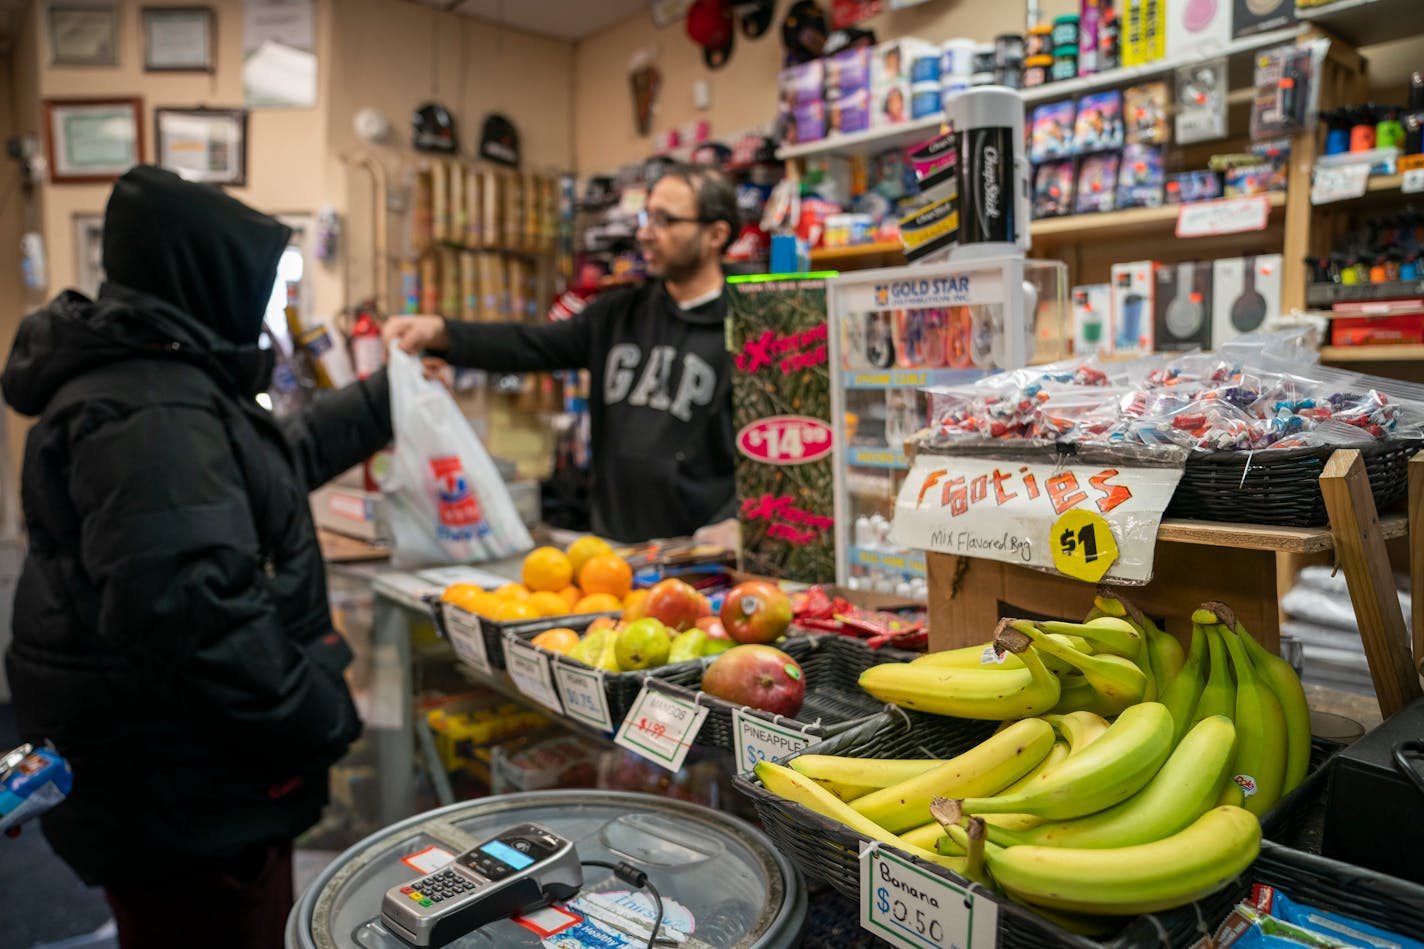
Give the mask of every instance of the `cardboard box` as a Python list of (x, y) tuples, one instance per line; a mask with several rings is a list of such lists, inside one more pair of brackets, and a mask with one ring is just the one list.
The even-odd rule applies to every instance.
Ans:
[(1171, 58), (1188, 56), (1221, 48), (1232, 40), (1233, 4), (1216, 0), (1163, 0), (1166, 12), (1166, 55)]
[(330, 483), (312, 492), (309, 498), (313, 519), (317, 526), (342, 535), (377, 544), (386, 543), (389, 539), (383, 516), (384, 502), (380, 491), (367, 491), (358, 486)]
[(1109, 283), (1073, 287), (1072, 292), (1072, 312), (1073, 354), (1080, 356), (1111, 352), (1113, 339), (1111, 314), (1112, 306), (1112, 289)]
[(872, 90), (870, 105), (871, 109), (870, 124), (872, 128), (888, 127), (908, 121), (911, 116), (912, 98), (911, 85), (906, 82), (896, 82)]
[(1233, 0), (1232, 37), (1241, 37), (1278, 29), (1288, 26), (1296, 21), (1294, 0)]
[(871, 51), (864, 48), (855, 48), (841, 51), (823, 59), (825, 65), (824, 86), (825, 98), (830, 101), (871, 87)]
[[(862, 89), (840, 98), (828, 100), (825, 107), (826, 123), (826, 134), (831, 135), (836, 133), (849, 134), (870, 129), (871, 111), (870, 91), (866, 89)], [(908, 98), (905, 106), (908, 110)]]
[(727, 341), (733, 364), (733, 421), (737, 449), (736, 474), (743, 570), (765, 576), (807, 582), (833, 582), (835, 575), (831, 396), (828, 359), (826, 278), (789, 276), (773, 278), (729, 278)]
[(1212, 348), (1212, 311), (1211, 294), (1212, 268), (1210, 262), (1184, 262), (1159, 268), (1156, 273), (1156, 291), (1154, 303), (1154, 345), (1158, 352), (1180, 351)]
[(900, 39), (882, 43), (874, 48), (871, 61), (871, 84), (876, 87), (883, 87), (893, 82), (912, 81), (916, 61), (923, 58), (940, 58), (941, 50), (939, 45), (915, 37), (906, 37)]
[(1424, 314), (1406, 315), (1333, 317), (1331, 324), (1331, 345), (1339, 346), (1424, 343)]
[[(1095, 586), (1068, 577), (992, 560), (932, 552), (926, 554), (929, 585), (929, 648), (932, 652), (988, 642), (1001, 616), (1081, 620), (1091, 608)], [(1124, 593), (1149, 616), (1187, 645), (1191, 634), (1190, 612), (1207, 599), (1230, 603), (1248, 630), (1272, 653), (1279, 645), (1279, 619), (1275, 552), (1158, 541), (1154, 555), (1154, 579), (1145, 586), (1124, 588)]]
[(1150, 353), (1154, 350), (1153, 327), (1154, 302), (1156, 290), (1156, 272), (1160, 265), (1152, 261), (1131, 262), (1112, 265), (1110, 282), (1112, 297), (1111, 313), (1112, 337), (1112, 352), (1124, 354)]
[(788, 67), (779, 73), (779, 100), (783, 107), (792, 109), (823, 100), (824, 74), (824, 60), (816, 59), (809, 62)]
[(1260, 330), (1267, 320), (1279, 316), (1281, 311), (1281, 281), (1282, 259), (1279, 254), (1254, 257), (1218, 259), (1213, 265), (1212, 308), (1212, 345), (1219, 347), (1239, 335)]

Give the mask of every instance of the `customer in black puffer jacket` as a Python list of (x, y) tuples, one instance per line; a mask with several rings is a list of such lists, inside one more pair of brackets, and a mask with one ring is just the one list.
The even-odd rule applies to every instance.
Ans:
[(352, 656), (330, 621), (321, 553), (307, 503), (308, 492), (377, 450), (392, 437), (384, 371), (280, 422), (254, 401), (267, 386), (273, 361), (257, 340), (289, 228), (209, 186), (191, 184), (156, 168), (139, 166), (119, 179), (108, 202), (103, 239), (104, 284), (95, 302), (71, 290), (23, 320), (0, 383), (10, 406), (37, 419), (26, 441), (22, 494), (30, 545), (14, 606), (14, 639), (5, 661), (23, 741), (52, 741), (74, 767), (74, 793), (42, 821), (54, 849), (87, 881), (105, 886), (124, 946), (280, 947), (283, 922), (292, 902), (290, 840), (316, 821), (327, 798), (327, 772), (362, 728), (341, 673)]

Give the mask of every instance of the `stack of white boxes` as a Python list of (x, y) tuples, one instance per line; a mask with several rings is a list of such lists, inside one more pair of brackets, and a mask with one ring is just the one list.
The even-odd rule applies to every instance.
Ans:
[(912, 117), (913, 93), (913, 78), (917, 73), (923, 77), (929, 77), (922, 85), (926, 90), (931, 82), (938, 90), (941, 50), (937, 44), (914, 38), (903, 38), (878, 45), (872, 52), (870, 94), (872, 127), (884, 127), (907, 121)]

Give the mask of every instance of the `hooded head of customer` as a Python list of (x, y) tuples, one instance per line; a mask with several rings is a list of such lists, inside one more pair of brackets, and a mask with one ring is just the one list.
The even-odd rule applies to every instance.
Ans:
[(292, 230), (274, 218), (256, 211), (213, 186), (189, 182), (170, 172), (142, 164), (129, 170), (116, 182), (106, 207), (101, 255), (107, 280), (172, 304), (235, 345), (256, 344), (281, 257)]

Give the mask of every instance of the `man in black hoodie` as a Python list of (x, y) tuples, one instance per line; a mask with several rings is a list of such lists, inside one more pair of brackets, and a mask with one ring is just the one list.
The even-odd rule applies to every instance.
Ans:
[(290, 839), (315, 823), (327, 798), (327, 767), (341, 756), (362, 727), (341, 674), (352, 654), (331, 625), (321, 555), (307, 502), (308, 492), (373, 453), (392, 437), (384, 371), (279, 422), (254, 401), (267, 387), (273, 360), (257, 341), (289, 228), (208, 186), (192, 184), (156, 167), (136, 166), (118, 180), (106, 207), (102, 259), (108, 279), (95, 302), (69, 290), (22, 321), (0, 383), (11, 407), (38, 419), (28, 435), (21, 487), (30, 545), (14, 603), (14, 638), (5, 662), (22, 741), (53, 742), (74, 768), (73, 794), (42, 819), (48, 841), (84, 880), (105, 886), (123, 947), (278, 947), (292, 898)]
[(433, 351), (456, 366), (513, 372), (588, 369), (591, 377), (592, 525), (596, 534), (626, 542), (685, 535), (735, 516), (734, 451), (731, 404), (731, 366), (725, 342), (726, 307), (721, 257), (736, 232), (738, 217), (735, 193), (722, 175), (704, 166), (670, 166), (650, 191), (637, 235), (649, 273), (662, 279), (604, 294), (569, 321), (534, 325), (516, 323), (472, 324), (423, 315), (389, 320), (384, 333), (408, 352)]

